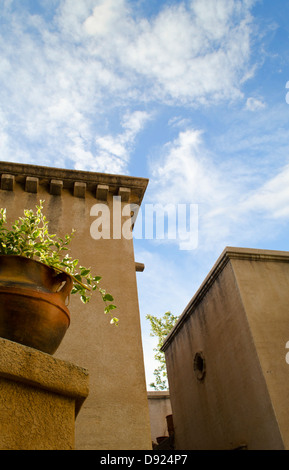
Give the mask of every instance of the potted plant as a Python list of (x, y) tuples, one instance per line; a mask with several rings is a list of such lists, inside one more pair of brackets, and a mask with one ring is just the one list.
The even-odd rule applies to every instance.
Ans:
[(100, 286), (101, 276), (91, 274), (91, 269), (80, 265), (78, 259), (73, 259), (69, 253), (69, 245), (74, 235), (74, 230), (63, 238), (49, 232), (49, 223), (43, 213), (43, 201), (40, 201), (35, 210), (29, 209), (24, 210), (24, 216), (18, 218), (10, 228), (7, 227), (6, 209), (0, 209), (0, 336), (5, 338), (40, 350), (53, 355), (61, 342), (70, 323), (70, 315), (67, 305), (70, 294), (80, 295), (80, 300), (85, 304), (89, 301), (93, 292), (98, 291), (104, 303), (104, 313), (111, 316), (111, 323), (117, 325), (119, 320), (112, 314), (116, 307), (113, 303), (113, 297)]

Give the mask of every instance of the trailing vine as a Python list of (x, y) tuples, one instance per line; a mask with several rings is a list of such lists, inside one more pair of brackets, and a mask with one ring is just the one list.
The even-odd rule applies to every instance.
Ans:
[(75, 230), (61, 238), (54, 234), (49, 234), (49, 223), (43, 212), (44, 202), (41, 200), (35, 211), (31, 209), (24, 209), (24, 217), (20, 217), (13, 223), (11, 229), (7, 228), (6, 208), (0, 208), (0, 255), (16, 255), (21, 256), (39, 261), (53, 268), (58, 272), (64, 272), (73, 278), (73, 286), (71, 294), (78, 294), (81, 301), (85, 304), (90, 301), (93, 291), (98, 291), (105, 305), (104, 310), (104, 314), (110, 314), (111, 318), (110, 323), (117, 325), (119, 320), (112, 314), (116, 307), (113, 302), (114, 300), (113, 296), (100, 286), (101, 276), (93, 275), (90, 268), (85, 267), (79, 264), (79, 260), (71, 257), (69, 253), (69, 246), (75, 234)]

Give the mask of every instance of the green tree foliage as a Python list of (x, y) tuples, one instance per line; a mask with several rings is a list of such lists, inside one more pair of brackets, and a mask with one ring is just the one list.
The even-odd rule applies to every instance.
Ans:
[(165, 357), (164, 353), (160, 350), (166, 337), (169, 333), (175, 324), (179, 317), (174, 315), (168, 310), (161, 318), (151, 315), (147, 315), (146, 319), (150, 321), (151, 329), (150, 335), (158, 338), (158, 342), (157, 347), (153, 349), (156, 353), (154, 357), (159, 363), (159, 365), (154, 371), (155, 381), (149, 385), (156, 390), (164, 390), (168, 389), (167, 375), (167, 371), (166, 366)]

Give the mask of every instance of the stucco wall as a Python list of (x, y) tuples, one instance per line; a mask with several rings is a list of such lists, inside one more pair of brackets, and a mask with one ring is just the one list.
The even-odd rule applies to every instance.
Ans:
[(88, 394), (89, 378), (87, 370), (78, 367), (73, 364), (55, 358), (49, 355), (28, 347), (0, 338), (0, 450), (75, 450), (75, 418)]
[[(165, 352), (174, 422), (176, 449), (233, 449), (243, 447), (250, 449), (284, 449), (287, 445), (279, 429), (282, 417), (285, 425), (288, 421), (287, 401), (289, 394), (289, 384), (286, 376), (284, 354), (285, 341), (287, 332), (286, 322), (288, 317), (286, 305), (288, 295), (282, 293), (287, 284), (289, 263), (274, 265), (273, 261), (268, 265), (259, 262), (258, 267), (246, 264), (243, 259), (244, 253), (235, 249), (237, 259), (231, 259), (232, 250), (225, 250), (184, 312), (163, 346)], [(283, 394), (278, 389), (278, 383), (283, 385)], [(271, 315), (277, 306), (278, 314)], [(264, 278), (271, 279), (269, 283), (264, 282)], [(277, 408), (283, 411), (275, 415)], [(268, 312), (263, 316), (264, 309)]]
[(248, 259), (232, 259), (232, 264), (243, 304), (246, 311), (251, 332), (265, 380), (281, 434), (285, 449), (289, 449), (289, 414), (288, 410), (289, 388), (289, 366), (286, 360), (286, 345), (289, 339), (289, 253), (285, 252), (254, 251)]
[[(129, 202), (140, 204), (147, 184), (146, 180), (137, 178), (13, 164), (0, 162), (0, 171), (2, 175), (0, 195), (1, 207), (6, 207), (9, 219), (13, 221), (22, 214), (24, 208), (32, 208), (41, 199), (45, 200), (44, 211), (50, 223), (50, 231), (63, 236), (74, 228), (77, 232), (71, 245), (72, 255), (80, 260), (80, 264), (89, 267), (103, 278), (102, 284), (115, 298), (119, 320), (118, 329), (111, 325), (108, 317), (103, 314), (103, 303), (97, 294), (85, 307), (78, 298), (72, 295), (70, 305), (71, 323), (67, 333), (55, 356), (72, 362), (88, 369), (90, 374), (90, 394), (77, 420), (76, 427), (76, 448), (81, 449), (151, 449), (150, 430), (139, 313), (133, 240), (111, 238), (96, 240), (91, 237), (90, 226), (96, 218), (90, 215), (92, 206), (97, 203), (102, 203), (111, 209), (114, 195), (123, 194), (123, 205)], [(28, 177), (37, 178), (37, 192), (33, 193), (33, 186), (26, 187)], [(13, 187), (7, 178), (6, 174), (13, 175)], [(83, 192), (76, 192), (75, 182), (79, 184)], [(52, 186), (54, 180), (61, 183)]]
[(148, 397), (149, 411), (151, 427), (151, 438), (154, 443), (157, 443), (157, 437), (165, 436), (169, 436), (168, 429), (166, 417), (172, 414), (171, 404), (170, 399), (169, 391), (148, 391)]

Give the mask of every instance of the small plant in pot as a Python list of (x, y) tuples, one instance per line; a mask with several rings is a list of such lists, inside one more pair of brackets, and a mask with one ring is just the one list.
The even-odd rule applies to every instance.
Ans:
[(35, 210), (30, 209), (24, 210), (24, 216), (15, 221), (11, 228), (7, 227), (6, 209), (0, 209), (0, 336), (5, 338), (40, 350), (47, 353), (52, 354), (56, 351), (70, 323), (70, 314), (66, 304), (70, 294), (79, 296), (83, 304), (88, 303), (94, 290), (99, 293), (104, 303), (104, 313), (110, 315), (112, 324), (117, 325), (119, 321), (113, 314), (116, 307), (112, 295), (100, 286), (101, 277), (92, 273), (90, 269), (79, 264), (79, 260), (71, 257), (69, 253), (69, 247), (75, 232), (66, 235), (62, 238), (49, 233), (49, 223), (43, 213), (43, 201), (40, 201)]

